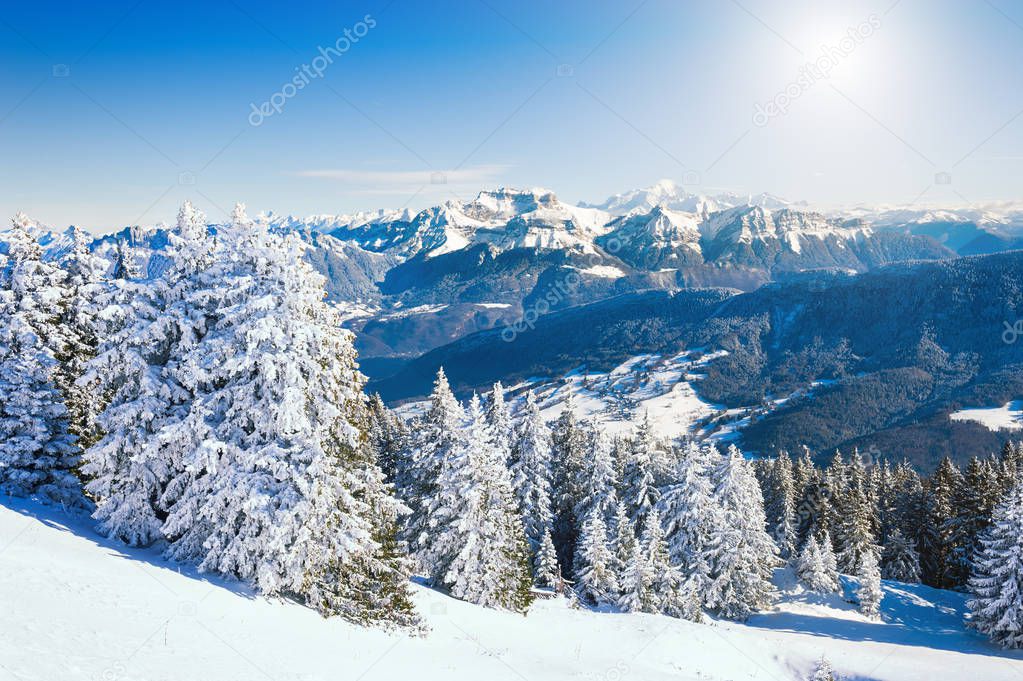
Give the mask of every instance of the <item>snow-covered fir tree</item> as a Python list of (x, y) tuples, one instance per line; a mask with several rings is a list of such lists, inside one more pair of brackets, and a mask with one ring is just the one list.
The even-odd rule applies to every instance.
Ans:
[[(796, 563), (796, 569), (800, 582), (809, 590), (820, 593), (835, 593), (839, 591), (839, 576), (834, 564), (834, 556), (831, 552), (830, 542), (826, 537), (824, 542), (819, 542), (815, 536), (811, 536), (806, 541)], [(830, 562), (825, 552), (830, 553)]]
[(663, 454), (656, 445), (653, 437), (652, 428), (647, 417), (638, 427), (633, 439), (629, 458), (625, 466), (621, 487), (621, 496), (629, 511), (630, 516), (637, 525), (642, 526), (646, 516), (658, 502), (660, 493), (657, 483), (657, 477), (664, 463)]
[(556, 589), (560, 587), (561, 579), (561, 572), (550, 531), (548, 528), (544, 533), (538, 549), (535, 553), (533, 565), (534, 569), (534, 583), (538, 586)]
[(169, 556), (198, 561), (200, 569), (244, 579), (261, 593), (298, 595), (327, 614), (340, 614), (356, 620), (404, 621), (408, 616), (406, 574), (395, 532), (401, 506), (390, 496), (367, 441), (367, 416), (351, 333), (341, 329), (338, 313), (324, 301), (324, 281), (304, 259), (306, 245), (295, 236), (276, 237), (263, 223), (248, 221), (240, 205), (218, 236), (215, 254), (190, 243), (188, 260), (208, 286), (170, 292), (169, 308), (179, 316), (204, 314), (203, 325), (179, 339), (177, 361), (167, 370), (190, 396), (181, 419), (161, 430), (158, 440), (171, 460), (180, 455), (184, 465), (166, 487), (167, 517), (161, 531), (170, 541)]
[(646, 516), (640, 538), (640, 546), (647, 565), (648, 584), (649, 594), (656, 612), (695, 621), (702, 619), (702, 611), (700, 599), (694, 581), (686, 581), (676, 565), (672, 563), (658, 511), (655, 507)]
[[(201, 444), (183, 422), (194, 394), (182, 384), (177, 369), (181, 358), (206, 333), (214, 302), (211, 298), (196, 304), (192, 301), (215, 284), (204, 276), (213, 259), (213, 242), (202, 214), (186, 202), (179, 213), (176, 229), (168, 236), (173, 263), (163, 277), (149, 281), (136, 279), (137, 269), (122, 268), (100, 302), (103, 311), (97, 316), (102, 341), (82, 380), (111, 398), (95, 421), (105, 435), (85, 452), (83, 472), (92, 478), (87, 487), (97, 504), (95, 516), (103, 533), (132, 545), (146, 545), (161, 538), (168, 500), (176, 500), (187, 477), (184, 458)], [(181, 484), (168, 495), (168, 484), (175, 478)], [(134, 262), (125, 249), (125, 263)]]
[(585, 496), (583, 484), (587, 455), (587, 443), (586, 432), (577, 418), (573, 399), (570, 392), (562, 411), (552, 428), (553, 464), (554, 529), (552, 533), (558, 555), (566, 574), (570, 572), (582, 520), (575, 515), (575, 508)]
[(1023, 648), (1023, 483), (1018, 482), (996, 508), (990, 525), (982, 535), (979, 552), (975, 557), (969, 581), (969, 587), (973, 597), (968, 603), (971, 626), (989, 637), (994, 643), (1005, 648)]
[(868, 551), (863, 557), (857, 574), (858, 580), (858, 587), (856, 591), (856, 595), (859, 605), (859, 613), (874, 619), (880, 618), (880, 606), (883, 596), (881, 585), (881, 576), (876, 555)]
[(501, 382), (496, 382), (492, 388), (487, 405), (486, 412), (487, 420), (491, 430), (494, 442), (495, 454), (505, 465), (509, 465), (511, 461), (514, 431), (512, 416), (504, 395), (505, 390)]
[(766, 464), (763, 485), (764, 489), (765, 509), (769, 530), (779, 549), (780, 555), (784, 560), (794, 557), (798, 531), (795, 507), (795, 486), (792, 462), (787, 452), (782, 452), (777, 458)]
[(727, 619), (745, 620), (750, 614), (768, 607), (774, 600), (775, 591), (771, 581), (772, 573), (778, 562), (777, 549), (767, 532), (761, 491), (750, 465), (733, 444), (715, 471), (715, 495), (722, 507), (724, 520), (718, 537), (714, 537), (711, 555), (711, 581), (705, 596), (706, 605)]
[(64, 272), (42, 258), (42, 249), (30, 231), (30, 221), (20, 212), (15, 218), (8, 239), (8, 253), (0, 284), (0, 491), (15, 495), (35, 494), (52, 502), (72, 506), (84, 505), (80, 482), (75, 472), (80, 460), (75, 438), (71, 431), (70, 416), (58, 383), (61, 370), (58, 358), (65, 354), (69, 343), (59, 320), (68, 300)]
[(576, 589), (582, 599), (591, 604), (610, 603), (614, 602), (619, 588), (614, 570), (613, 555), (609, 547), (607, 530), (603, 512), (599, 507), (594, 506), (586, 517), (581, 533), (574, 564), (574, 573), (576, 577)]
[(427, 563), (435, 582), (449, 589), (454, 596), (476, 604), (523, 612), (529, 607), (532, 578), (528, 547), (506, 465), (495, 455), (491, 430), (478, 397), (474, 395), (468, 409), (465, 425), (460, 431), (455, 447), (441, 461), (436, 495), (429, 500), (428, 517), (430, 542), (425, 548)]
[(443, 368), (439, 368), (435, 381), (429, 406), (416, 428), (411, 452), (404, 459), (396, 475), (396, 483), (401, 500), (413, 510), (405, 524), (404, 535), (417, 557), (431, 542), (428, 519), (428, 504), (437, 494), (442, 462), (450, 456), (459, 443), (460, 432), (465, 418), (465, 412), (452, 393)]
[(877, 557), (879, 549), (875, 542), (872, 529), (875, 521), (870, 502), (864, 491), (862, 482), (858, 478), (840, 498), (841, 513), (836, 522), (835, 540), (839, 549), (837, 554), (839, 571), (846, 574), (858, 574), (865, 557), (869, 553)]
[(582, 482), (581, 489), (583, 496), (577, 503), (574, 511), (575, 517), (586, 521), (594, 509), (598, 510), (605, 522), (610, 522), (613, 517), (617, 506), (616, 481), (613, 460), (613, 444), (610, 438), (598, 429), (589, 427), (587, 435), (589, 458), (588, 465), (581, 473)]
[(616, 507), (614, 521), (611, 529), (612, 539), (610, 543), (613, 557), (613, 571), (618, 579), (620, 589), (625, 590), (625, 583), (624, 576), (631, 560), (637, 543), (636, 531), (635, 526), (630, 519), (625, 504), (619, 501)]
[(553, 527), (554, 517), (552, 507), (552, 454), (551, 433), (543, 419), (534, 392), (528, 391), (525, 397), (522, 413), (515, 428), (512, 450), (512, 476), (513, 484), (520, 506), (527, 539), (535, 554), (543, 541), (544, 535), (549, 534)]
[(920, 583), (920, 571), (919, 558), (913, 541), (903, 536), (900, 530), (895, 529), (886, 541), (883, 547), (881, 559), (881, 576), (885, 579), (907, 583)]
[(696, 593), (704, 594), (710, 580), (712, 554), (715, 544), (723, 535), (724, 515), (714, 495), (712, 474), (721, 457), (713, 445), (700, 445), (691, 441), (684, 449), (677, 468), (677, 482), (665, 489), (658, 505), (659, 514), (664, 518), (665, 536), (673, 564), (678, 565)]
[(368, 403), (370, 425), (369, 426), (369, 442), (376, 454), (378, 464), (390, 485), (394, 483), (403, 459), (410, 451), (412, 437), (408, 427), (394, 412), (387, 408), (379, 394), (370, 395)]
[(925, 583), (941, 588), (955, 587), (955, 548), (952, 523), (956, 513), (953, 505), (956, 493), (963, 484), (962, 476), (955, 464), (946, 456), (928, 481), (926, 486), (922, 521), (919, 525), (918, 549), (920, 553), (922, 573)]
[(69, 429), (76, 438), (76, 445), (83, 450), (94, 443), (100, 435), (94, 419), (101, 405), (97, 381), (81, 382), (88, 361), (95, 357), (99, 345), (97, 316), (99, 303), (104, 297), (103, 279), (108, 265), (104, 259), (94, 254), (90, 249), (91, 239), (81, 228), (71, 227), (66, 233), (72, 243), (59, 257), (58, 264), (66, 275), (65, 284), (67, 295), (60, 320), (66, 341), (64, 350), (58, 358), (60, 362), (57, 381), (69, 413)]
[(657, 613), (657, 603), (651, 591), (651, 585), (653, 578), (648, 561), (638, 541), (633, 541), (624, 562), (624, 569), (620, 577), (620, 591), (617, 603), (618, 607), (625, 612), (638, 612)]
[(830, 663), (826, 659), (822, 657), (816, 666), (813, 675), (809, 677), (808, 681), (837, 681), (837, 678)]

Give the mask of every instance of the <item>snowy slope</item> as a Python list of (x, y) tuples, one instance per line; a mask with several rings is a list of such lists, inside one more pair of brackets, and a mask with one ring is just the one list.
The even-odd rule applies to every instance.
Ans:
[(327, 621), (302, 606), (257, 598), (235, 584), (209, 580), (160, 559), (154, 551), (125, 549), (95, 535), (87, 518), (67, 518), (60, 510), (0, 497), (0, 598), (5, 616), (0, 621), (0, 678), (21, 681), (133, 680), (154, 681), (269, 679), (276, 681), (427, 679), (517, 680), (592, 679), (653, 681), (675, 679), (784, 681), (807, 678), (816, 660), (825, 654), (844, 678), (910, 681), (934, 679), (1008, 681), (1023, 675), (1020, 653), (1003, 653), (961, 627), (962, 595), (886, 582), (882, 624), (865, 620), (841, 599), (816, 597), (792, 588), (776, 611), (754, 617), (747, 625), (725, 622), (696, 624), (654, 615), (602, 613), (571, 609), (561, 600), (536, 602), (527, 617), (482, 609), (415, 585), (415, 600), (431, 631), (423, 637), (363, 629), (335, 619)]

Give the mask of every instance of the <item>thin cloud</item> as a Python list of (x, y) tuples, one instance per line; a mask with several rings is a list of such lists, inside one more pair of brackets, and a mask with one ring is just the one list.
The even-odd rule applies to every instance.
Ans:
[(333, 180), (350, 186), (359, 193), (380, 194), (408, 191), (423, 187), (465, 186), (470, 185), (477, 186), (491, 182), (500, 176), (508, 167), (503, 165), (481, 165), (450, 170), (440, 169), (386, 171), (351, 169), (315, 169), (299, 171), (291, 174), (303, 177)]

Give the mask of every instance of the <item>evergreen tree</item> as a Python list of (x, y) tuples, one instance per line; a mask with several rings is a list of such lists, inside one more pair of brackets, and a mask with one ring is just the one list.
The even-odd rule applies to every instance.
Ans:
[(858, 574), (859, 582), (856, 594), (859, 604), (859, 612), (868, 617), (876, 619), (880, 617), (880, 604), (883, 597), (880, 572), (875, 554), (867, 552), (863, 557)]
[(412, 511), (408, 519), (404, 532), (410, 546), (418, 557), (431, 542), (428, 509), (430, 501), (436, 497), (442, 464), (459, 445), (459, 432), (463, 425), (465, 413), (451, 391), (444, 370), (439, 368), (428, 407), (415, 432), (412, 450), (404, 460), (404, 465), (397, 472), (397, 486), (400, 498)]
[(612, 441), (598, 429), (592, 427), (587, 429), (588, 450), (590, 454), (589, 465), (581, 472), (582, 482), (581, 489), (583, 496), (577, 504), (574, 513), (576, 518), (586, 519), (595, 508), (606, 522), (612, 519), (617, 505), (616, 482), (612, 457)]
[(182, 420), (159, 434), (166, 452), (184, 464), (162, 495), (168, 510), (162, 532), (171, 540), (167, 553), (174, 558), (198, 561), (200, 569), (241, 578), (265, 594), (296, 594), (325, 611), (359, 619), (404, 619), (406, 612), (395, 615), (382, 609), (403, 603), (406, 573), (394, 534), (401, 507), (389, 493), (367, 442), (367, 416), (351, 333), (341, 329), (337, 312), (324, 301), (324, 281), (304, 259), (306, 245), (296, 236), (271, 235), (264, 223), (250, 222), (239, 205), (230, 224), (219, 233), (216, 253), (190, 247), (186, 260), (209, 285), (170, 299), (170, 308), (184, 315), (205, 312), (204, 333), (184, 334), (178, 345), (181, 355), (170, 369), (191, 398)]
[(561, 582), (561, 573), (556, 553), (549, 529), (544, 532), (538, 551), (535, 554), (534, 565), (535, 585), (543, 587), (558, 589)]
[(388, 484), (395, 484), (398, 472), (411, 447), (411, 434), (404, 422), (385, 405), (379, 394), (374, 394), (368, 399), (369, 423), (368, 435), (370, 445), (375, 453), (377, 462), (383, 473)]
[(42, 249), (30, 231), (30, 221), (22, 214), (17, 214), (8, 239), (8, 255), (0, 287), (0, 491), (14, 495), (36, 495), (51, 502), (82, 507), (84, 501), (75, 471), (79, 463), (79, 451), (69, 421), (70, 416), (59, 383), (61, 369), (58, 359), (67, 351), (68, 341), (60, 322), (60, 316), (67, 302), (64, 272), (42, 258)]
[(667, 544), (665, 540), (658, 511), (655, 507), (646, 516), (640, 540), (641, 548), (647, 563), (647, 574), (649, 578), (649, 594), (653, 604), (654, 611), (674, 617), (680, 617), (696, 621), (702, 618), (701, 607), (693, 583), (685, 581), (677, 566), (671, 563)]
[(822, 657), (815, 668), (814, 674), (810, 677), (809, 681), (837, 681), (831, 665), (826, 659)]
[(979, 550), (980, 536), (990, 523), (992, 514), (1000, 496), (1001, 487), (996, 471), (974, 456), (968, 464), (963, 474), (961, 486), (953, 491), (953, 515), (947, 522), (947, 532), (951, 549), (949, 560), (948, 583), (954, 588), (960, 588), (966, 584), (974, 557)]
[(96, 500), (95, 516), (103, 533), (132, 545), (147, 545), (163, 536), (161, 529), (166, 518), (167, 499), (176, 500), (182, 489), (168, 490), (172, 478), (184, 485), (187, 479), (184, 458), (200, 446), (183, 423), (194, 395), (180, 381), (179, 360), (206, 332), (209, 317), (214, 313), (212, 300), (193, 307), (192, 301), (213, 284), (203, 276), (212, 261), (213, 242), (202, 215), (186, 202), (179, 213), (176, 229), (168, 237), (173, 264), (163, 277), (152, 281), (136, 280), (137, 270), (121, 269), (101, 302), (103, 306), (100, 347), (80, 382), (96, 385), (110, 399), (95, 421), (105, 435), (86, 451), (83, 472), (92, 478), (86, 488)]
[(653, 576), (650, 572), (649, 564), (638, 542), (633, 541), (625, 562), (625, 567), (621, 578), (620, 593), (618, 600), (618, 607), (625, 612), (642, 612), (653, 613), (657, 612), (657, 604), (651, 589)]
[(578, 538), (580, 521), (575, 514), (575, 509), (585, 496), (583, 484), (587, 455), (586, 433), (577, 420), (573, 399), (570, 392), (561, 414), (554, 424), (552, 431), (553, 457), (553, 490), (555, 517), (552, 535), (564, 572), (570, 573)]
[(772, 462), (765, 462), (765, 473), (762, 485), (764, 491), (765, 509), (769, 531), (779, 549), (780, 555), (784, 560), (795, 556), (795, 547), (798, 542), (795, 491), (792, 462), (787, 452), (783, 452)]
[(869, 500), (864, 492), (862, 483), (857, 477), (842, 497), (836, 531), (836, 543), (839, 548), (837, 555), (839, 571), (848, 574), (858, 574), (867, 553), (873, 554), (876, 560), (879, 549), (874, 541), (872, 530), (874, 516)]
[(510, 474), (504, 462), (499, 460), (493, 448), (493, 436), (478, 397), (474, 396), (470, 403), (464, 428), (460, 430), (456, 446), (441, 460), (437, 494), (429, 504), (430, 543), (426, 548), (427, 562), (435, 582), (447, 587), (455, 597), (480, 605), (524, 612), (530, 603), (532, 578), (528, 547), (511, 486)]
[(774, 599), (775, 591), (771, 581), (773, 570), (777, 563), (777, 550), (765, 528), (766, 522), (761, 491), (749, 464), (733, 444), (717, 469), (715, 495), (721, 505), (724, 516), (723, 528), (714, 540), (714, 548), (711, 555), (711, 572), (712, 580), (706, 595), (706, 604), (725, 618), (744, 620), (755, 611), (767, 608)]
[(686, 447), (679, 461), (677, 474), (678, 482), (666, 488), (658, 506), (665, 523), (665, 536), (672, 562), (679, 566), (696, 593), (703, 595), (710, 580), (711, 564), (715, 543), (724, 533), (724, 516), (714, 496), (712, 473), (721, 456), (712, 445), (701, 446), (691, 442)]
[(625, 575), (637, 544), (635, 525), (631, 522), (624, 504), (620, 500), (616, 507), (613, 528), (614, 535), (611, 544), (613, 559), (613, 571), (616, 576), (622, 593), (626, 588)]
[(521, 417), (515, 430), (512, 452), (512, 481), (520, 506), (527, 539), (535, 554), (546, 536), (552, 531), (554, 519), (552, 508), (552, 448), (550, 431), (543, 419), (534, 393), (530, 390), (526, 395)]
[(995, 509), (991, 524), (982, 534), (979, 551), (972, 566), (969, 584), (973, 597), (967, 604), (971, 614), (969, 624), (1003, 648), (1023, 648), (1023, 484), (1017, 483)]
[(823, 547), (816, 537), (810, 536), (799, 555), (796, 567), (798, 577), (807, 589), (820, 593), (837, 593), (839, 589), (839, 580), (837, 571), (833, 563), (834, 554), (830, 554), (833, 562), (829, 565), (825, 552), (830, 552), (830, 540)]
[(924, 501), (924, 514), (920, 528), (919, 546), (923, 583), (939, 588), (949, 588), (955, 586), (955, 556), (956, 548), (952, 531), (952, 520), (955, 516), (953, 505), (955, 493), (963, 486), (962, 476), (950, 459), (945, 457), (927, 483)]
[(884, 544), (881, 561), (881, 575), (885, 579), (907, 583), (920, 583), (920, 571), (919, 558), (912, 540), (903, 536), (900, 530), (895, 529)]
[(657, 479), (663, 464), (663, 454), (657, 447), (653, 438), (652, 429), (647, 416), (638, 428), (632, 442), (630, 459), (626, 463), (622, 483), (622, 498), (626, 505), (634, 522), (639, 526), (643, 525), (646, 516), (658, 502), (660, 496)]
[(613, 557), (608, 544), (608, 538), (602, 510), (598, 507), (594, 506), (586, 517), (576, 554), (574, 569), (576, 577), (576, 588), (581, 598), (592, 604), (609, 603), (614, 602), (619, 589), (613, 567)]
[(505, 398), (503, 386), (499, 381), (493, 385), (487, 407), (486, 416), (493, 436), (495, 452), (495, 456), (507, 466), (511, 463), (513, 446), (514, 428), (510, 411)]

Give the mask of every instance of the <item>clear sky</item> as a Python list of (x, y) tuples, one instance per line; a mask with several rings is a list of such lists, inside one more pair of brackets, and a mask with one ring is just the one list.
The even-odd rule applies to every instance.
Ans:
[(548, 187), (568, 201), (599, 201), (609, 194), (672, 177), (694, 191), (768, 192), (821, 204), (876, 202), (961, 203), (1023, 198), (1023, 3), (1013, 0), (894, 0), (829, 2), (792, 0), (621, 0), (617, 1), (381, 0), (286, 3), (261, 0), (38, 2), (0, 7), (0, 212), (21, 210), (55, 227), (75, 223), (96, 231), (172, 219), (180, 202), (189, 197), (217, 220), (238, 200), (254, 211), (306, 214), (431, 204), (498, 185)]

